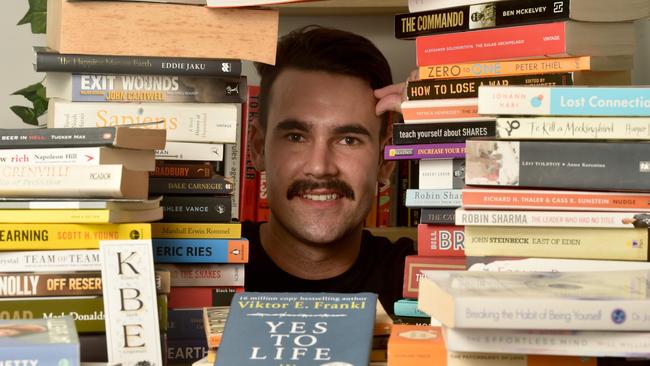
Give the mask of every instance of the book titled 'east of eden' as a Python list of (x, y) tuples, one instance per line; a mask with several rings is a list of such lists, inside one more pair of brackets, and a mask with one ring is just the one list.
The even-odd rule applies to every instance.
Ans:
[(288, 365), (301, 366), (314, 365), (364, 366), (368, 365), (375, 318), (377, 295), (370, 293), (343, 294), (339, 293), (266, 293), (244, 292), (235, 295), (233, 299), (217, 357), (216, 366), (227, 366)]

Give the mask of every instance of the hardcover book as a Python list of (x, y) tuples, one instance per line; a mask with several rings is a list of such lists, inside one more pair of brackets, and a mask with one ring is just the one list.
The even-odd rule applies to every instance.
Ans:
[(418, 303), (420, 309), (450, 328), (503, 329), (530, 329), (636, 331), (647, 330), (650, 323), (650, 312), (648, 287), (650, 270), (630, 271), (554, 272), (476, 272), (454, 271), (424, 271), (420, 284)]
[(68, 72), (109, 74), (113, 73), (157, 75), (162, 74), (171, 74), (193, 76), (221, 76), (232, 77), (241, 75), (242, 61), (238, 59), (222, 59), (188, 58), (172, 56), (166, 57), (136, 56), (122, 56), (110, 54), (101, 55), (79, 54), (69, 53), (63, 54), (45, 47), (33, 47), (35, 55), (34, 68), (36, 72)]
[(416, 61), (418, 66), (422, 66), (451, 63), (503, 59), (582, 56), (586, 55), (599, 56), (634, 55), (634, 25), (630, 22), (601, 23), (589, 22), (563, 21), (510, 27), (478, 30), (466, 32), (424, 36), (416, 38)]
[(470, 185), (501, 186), (511, 186), (587, 190), (622, 191), (650, 191), (650, 184), (648, 178), (650, 171), (650, 161), (648, 157), (649, 145), (641, 142), (615, 142), (530, 141), (471, 140), (466, 142), (465, 184)]
[(633, 68), (633, 56), (582, 56), (538, 59), (518, 60), (500, 60), (480, 62), (446, 64), (423, 66), (419, 68), (419, 76), (420, 80), (429, 79), (446, 79), (490, 77), (513, 75), (523, 75), (570, 72), (575, 76), (585, 72), (599, 72), (629, 70)]
[(166, 135), (166, 130), (130, 128), (129, 126), (94, 127), (73, 126), (69, 128), (46, 128), (0, 129), (0, 149), (31, 148), (39, 148), (50, 147), (54, 148), (69, 147), (84, 147), (109, 146), (133, 149), (161, 149), (165, 147)]
[(650, 113), (650, 88), (640, 86), (630, 87), (587, 87), (537, 86), (528, 87), (510, 86), (506, 87), (496, 86), (484, 86), (479, 91), (479, 113), (491, 115), (546, 115), (569, 116), (632, 116), (647, 117)]
[(48, 98), (59, 98), (75, 102), (167, 102), (190, 103), (241, 103), (246, 100), (245, 95), (247, 80), (244, 76), (237, 78), (195, 76), (161, 75), (70, 73), (47, 72), (46, 76), (47, 82), (46, 94)]
[[(170, 4), (115, 1), (84, 1), (48, 0), (47, 23), (47, 46), (61, 53), (104, 55), (145, 56), (178, 56), (185, 57), (243, 59), (271, 64), (275, 62), (279, 18), (277, 10), (245, 9), (208, 9), (204, 7)], [(97, 35), (111, 35), (98, 41)]]
[(217, 354), (216, 366), (234, 365), (246, 366), (290, 363), (297, 366), (315, 365), (348, 365), (363, 366), (368, 365), (376, 313), (377, 294), (368, 293), (262, 293), (246, 293), (236, 294), (231, 306), (220, 347)]
[(65, 316), (56, 318), (42, 319), (22, 319), (8, 320), (3, 318), (0, 322), (0, 365), (24, 365), (57, 366), (65, 365), (76, 366), (80, 365), (80, 349), (79, 340), (72, 316)]
[(414, 13), (399, 14), (395, 16), (395, 37), (399, 39), (407, 39), (427, 35), (530, 24), (566, 20), (573, 20), (593, 22), (617, 22), (630, 21), (650, 16), (650, 4), (633, 0), (622, 1), (614, 12), (609, 3), (604, 3), (594, 6), (594, 1), (566, 0), (511, 0), (488, 2), (476, 5), (467, 5)]
[[(55, 98), (50, 100), (48, 114), (48, 128), (75, 127), (103, 127), (119, 125), (130, 125), (145, 124), (143, 128), (160, 129), (167, 129), (167, 141), (232, 143), (236, 143), (236, 129), (240, 119), (240, 105), (233, 103), (131, 103), (119, 102), (113, 103), (91, 102), (84, 103), (70, 102)], [(153, 122), (161, 123), (149, 124)]]

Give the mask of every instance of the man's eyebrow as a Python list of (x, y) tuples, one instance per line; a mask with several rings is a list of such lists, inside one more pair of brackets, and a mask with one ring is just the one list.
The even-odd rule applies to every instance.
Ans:
[(354, 134), (365, 135), (369, 137), (371, 136), (370, 132), (367, 128), (360, 124), (347, 124), (349, 125), (345, 125), (338, 127), (334, 128), (334, 133), (338, 135), (349, 134)]
[(302, 121), (291, 119), (287, 119), (289, 120), (284, 120), (278, 123), (275, 127), (276, 130), (286, 131), (295, 130), (299, 130), (304, 132), (308, 132), (311, 130), (311, 126), (307, 123)]

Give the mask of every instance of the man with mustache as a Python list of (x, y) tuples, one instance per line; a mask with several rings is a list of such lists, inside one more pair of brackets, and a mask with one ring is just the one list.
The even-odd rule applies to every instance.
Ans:
[(390, 137), (387, 110), (395, 110), (401, 101), (403, 84), (393, 85), (389, 65), (379, 50), (368, 39), (343, 31), (311, 26), (297, 30), (282, 38), (278, 46), (276, 66), (256, 64), (261, 77), (259, 118), (251, 128), (250, 140), (252, 155), (258, 170), (266, 172), (270, 218), (268, 223), (258, 224), (244, 223), (243, 232), (250, 242), (250, 261), (246, 268), (246, 291), (327, 292), (376, 292), (386, 311), (392, 312), (394, 302), (401, 297), (405, 256), (413, 253), (413, 242), (407, 238), (392, 244), (387, 238), (375, 237), (363, 229), (363, 224), (374, 199), (377, 182), (388, 182), (395, 163), (383, 161), (383, 149)]

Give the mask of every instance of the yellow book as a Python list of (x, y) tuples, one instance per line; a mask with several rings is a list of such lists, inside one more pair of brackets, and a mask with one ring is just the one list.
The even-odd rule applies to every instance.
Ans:
[(241, 238), (241, 223), (173, 223), (157, 222), (152, 224), (152, 236), (155, 238), (198, 238), (221, 239), (230, 239)]
[(624, 56), (598, 57), (592, 56), (554, 58), (519, 60), (445, 64), (439, 65), (423, 66), (419, 68), (419, 79), (447, 79), (517, 75), (526, 75), (546, 73), (574, 72), (585, 71), (613, 71), (630, 70), (632, 66), (632, 56)]
[(146, 223), (118, 224), (75, 224), (53, 223), (0, 223), (0, 251), (31, 250), (91, 249), (98, 249), (100, 240), (116, 240), (129, 239), (133, 240), (146, 239), (151, 239), (151, 225)]
[(149, 222), (159, 220), (163, 218), (162, 206), (149, 209), (137, 210), (88, 209), (83, 210), (77, 209), (14, 209), (0, 210), (0, 223), (102, 223), (118, 223), (141, 222)]

